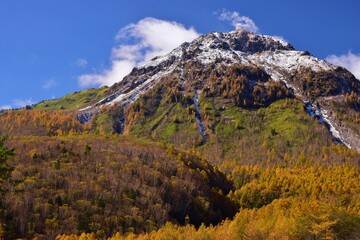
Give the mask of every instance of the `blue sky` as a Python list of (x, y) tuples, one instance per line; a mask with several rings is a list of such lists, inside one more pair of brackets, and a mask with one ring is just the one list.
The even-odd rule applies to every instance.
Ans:
[[(112, 82), (134, 65), (145, 61), (155, 54), (164, 53), (184, 39), (193, 39), (196, 35), (216, 31), (229, 31), (234, 29), (234, 25), (246, 17), (255, 24), (261, 34), (282, 36), (296, 48), (300, 50), (307, 50), (316, 56), (345, 66), (360, 78), (360, 27), (359, 1), (353, 0), (333, 1), (335, 0), (321, 1), (308, 0), (296, 1), (264, 0), (260, 1), (248, 0), (216, 0), (198, 1), (178, 0), (164, 1), (134, 0), (130, 1), (120, 0), (0, 0), (0, 108), (19, 107), (47, 99), (56, 98), (75, 91)], [(220, 20), (221, 13), (228, 13), (226, 20)], [(155, 30), (149, 33), (147, 29)]]

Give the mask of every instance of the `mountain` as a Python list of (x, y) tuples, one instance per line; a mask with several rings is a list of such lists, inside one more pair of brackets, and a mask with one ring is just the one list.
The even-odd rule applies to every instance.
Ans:
[[(92, 115), (100, 110), (101, 106), (117, 104), (122, 105), (124, 110), (133, 102), (151, 89), (164, 82), (165, 78), (174, 78), (182, 95), (191, 94), (197, 97), (192, 100), (196, 106), (196, 99), (209, 95), (209, 91), (218, 91), (219, 83), (213, 84), (211, 78), (216, 70), (216, 78), (229, 68), (237, 66), (237, 75), (245, 76), (248, 82), (243, 86), (246, 93), (251, 94), (255, 91), (258, 98), (266, 102), (246, 104), (248, 108), (257, 107), (274, 101), (277, 96), (265, 96), (264, 88), (272, 84), (287, 93), (279, 98), (291, 95), (304, 102), (307, 112), (318, 119), (320, 123), (325, 124), (330, 131), (334, 139), (360, 152), (360, 139), (358, 130), (350, 124), (345, 124), (339, 115), (338, 109), (335, 105), (341, 105), (351, 93), (359, 94), (360, 88), (360, 82), (346, 69), (330, 64), (311, 55), (307, 52), (297, 51), (289, 44), (284, 41), (274, 37), (254, 34), (243, 30), (239, 30), (226, 33), (211, 33), (201, 36), (190, 43), (184, 43), (165, 56), (157, 57), (145, 64), (134, 68), (130, 74), (109, 89), (110, 94), (95, 104), (86, 107), (79, 110), (78, 117), (82, 123), (89, 121)], [(126, 127), (125, 116), (120, 116), (118, 132), (122, 132)], [(239, 100), (254, 100), (239, 96), (238, 105), (244, 106)], [(199, 126), (202, 136), (206, 135), (204, 127)], [(222, 93), (223, 98), (232, 98), (226, 93)], [(357, 99), (353, 108), (358, 109)], [(196, 116), (202, 116), (198, 111)]]
[[(298, 51), (290, 44), (276, 37), (255, 34), (242, 30), (225, 33), (216, 32), (203, 35), (189, 43), (184, 43), (166, 55), (157, 57), (146, 63), (133, 69), (128, 75), (112, 86), (75, 92), (58, 99), (48, 100), (24, 109), (1, 112), (0, 117), (0, 132), (9, 136), (6, 145), (15, 150), (15, 157), (7, 161), (13, 170), (6, 181), (0, 178), (6, 191), (0, 198), (0, 238), (53, 239), (137, 239), (299, 239), (360, 239), (360, 187), (359, 183), (360, 159), (360, 82), (346, 69), (332, 65), (303, 51)], [(0, 154), (6, 139), (1, 137)]]

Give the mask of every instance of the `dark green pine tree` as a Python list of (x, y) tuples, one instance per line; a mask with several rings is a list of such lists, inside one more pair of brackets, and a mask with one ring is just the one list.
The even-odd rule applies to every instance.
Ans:
[(0, 134), (0, 192), (2, 197), (5, 190), (3, 186), (4, 186), (4, 181), (6, 181), (9, 177), (12, 170), (12, 167), (10, 167), (7, 161), (7, 160), (13, 156), (14, 156), (14, 149), (10, 149), (5, 146), (5, 143), (7, 139), (7, 137)]
[(2, 203), (4, 195), (5, 197), (5, 192), (6, 190), (4, 186), (4, 182), (10, 177), (11, 170), (12, 172), (12, 167), (10, 167), (7, 161), (10, 158), (14, 155), (14, 149), (10, 149), (5, 146), (5, 143), (7, 139), (7, 137), (3, 136), (0, 133), (0, 239), (4, 239), (4, 233), (5, 235), (3, 222), (4, 218), (3, 213), (4, 213)]

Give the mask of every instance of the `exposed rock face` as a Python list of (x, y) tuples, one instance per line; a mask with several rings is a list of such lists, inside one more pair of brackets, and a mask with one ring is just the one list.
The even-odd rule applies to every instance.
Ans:
[(230, 48), (236, 51), (246, 52), (252, 54), (258, 52), (268, 51), (283, 50), (295, 50), (291, 45), (280, 40), (272, 37), (252, 34), (248, 32), (242, 31), (235, 31), (234, 33), (226, 34), (219, 34), (220, 38), (228, 39), (230, 46)]
[[(95, 104), (79, 111), (79, 118), (81, 122), (86, 122), (103, 105), (118, 103), (125, 108), (143, 94), (160, 82), (164, 78), (171, 75), (183, 83), (194, 80), (189, 77), (194, 72), (210, 71), (215, 69), (219, 72), (220, 67), (227, 67), (237, 64), (259, 69), (258, 73), (263, 73), (262, 76), (254, 76), (250, 74), (245, 74), (250, 82), (255, 79), (260, 79), (265, 87), (268, 79), (279, 82), (286, 86), (289, 91), (305, 102), (317, 107), (325, 116), (326, 121), (332, 128), (332, 135), (336, 131), (339, 136), (335, 138), (360, 152), (360, 137), (343, 125), (336, 123), (336, 118), (330, 114), (332, 110), (330, 105), (325, 105), (324, 98), (340, 96), (350, 92), (360, 93), (360, 82), (346, 69), (332, 65), (311, 55), (307, 52), (297, 51), (288, 43), (274, 37), (263, 35), (258, 35), (242, 30), (225, 33), (214, 32), (201, 36), (190, 43), (184, 43), (166, 55), (157, 57), (145, 64), (134, 68), (131, 73), (110, 88), (111, 95)], [(187, 84), (192, 86), (191, 91), (195, 91), (207, 81), (206, 77)], [(259, 82), (254, 81), (251, 90)], [(120, 124), (123, 128), (124, 123)]]

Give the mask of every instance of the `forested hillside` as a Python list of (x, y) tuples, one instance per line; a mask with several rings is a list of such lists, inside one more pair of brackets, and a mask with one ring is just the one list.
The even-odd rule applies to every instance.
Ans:
[[(141, 239), (167, 238), (170, 234), (176, 239), (192, 238), (229, 239), (279, 238), (302, 239), (309, 236), (319, 239), (332, 237), (340, 239), (355, 239), (359, 236), (360, 216), (359, 162), (360, 158), (358, 153), (332, 141), (325, 127), (307, 115), (301, 104), (292, 98), (274, 102), (268, 108), (235, 110), (229, 103), (225, 109), (216, 110), (216, 105), (203, 104), (204, 120), (209, 126), (213, 120), (217, 126), (208, 136), (206, 144), (201, 144), (201, 138), (191, 114), (186, 117), (186, 113), (166, 117), (178, 128), (191, 126), (181, 133), (188, 139), (196, 132), (200, 140), (181, 144), (170, 138), (160, 138), (141, 130), (143, 139), (135, 132), (120, 136), (109, 131), (96, 129), (95, 124), (81, 125), (73, 113), (38, 110), (23, 110), (4, 113), (1, 117), (3, 131), (11, 136), (5, 144), (15, 150), (15, 157), (7, 162), (14, 168), (6, 185), (7, 193), (3, 203), (6, 210), (3, 222), (5, 236), (10, 238), (21, 237), (54, 239), (58, 235), (69, 234), (79, 234), (87, 238), (101, 239), (112, 236), (116, 239), (137, 237)], [(104, 116), (110, 116), (107, 121), (111, 122), (111, 115), (104, 110)], [(76, 238), (63, 235), (61, 239)], [(199, 102), (206, 103), (207, 99), (203, 98)], [(172, 117), (177, 117), (179, 121), (172, 121)], [(220, 111), (222, 115), (216, 115), (216, 111)]]
[[(119, 233), (110, 238), (115, 240), (126, 239), (259, 239), (348, 239), (356, 240), (360, 238), (360, 228), (359, 169), (354, 166), (314, 166), (288, 169), (280, 167), (262, 169), (256, 166), (243, 166), (235, 170), (235, 180), (239, 182), (240, 188), (230, 195), (236, 199), (241, 208), (232, 220), (227, 220), (215, 226), (207, 226), (203, 225), (198, 228), (190, 224), (179, 226), (169, 223), (156, 231), (140, 235), (130, 234), (123, 235)], [(65, 240), (80, 239), (99, 239), (95, 233), (87, 234), (83, 233), (82, 235), (61, 236), (57, 239)]]

